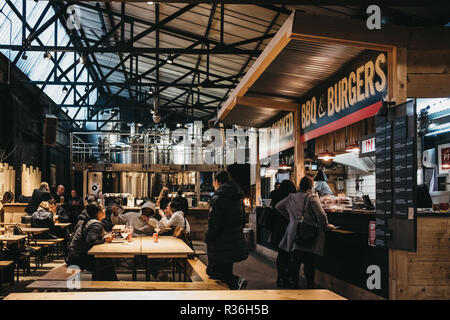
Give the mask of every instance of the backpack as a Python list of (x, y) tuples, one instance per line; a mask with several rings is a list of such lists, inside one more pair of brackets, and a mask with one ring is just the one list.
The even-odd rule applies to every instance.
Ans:
[(50, 212), (44, 211), (37, 211), (32, 214), (31, 227), (34, 228), (47, 228), (52, 229), (54, 225), (53, 216), (54, 215)]

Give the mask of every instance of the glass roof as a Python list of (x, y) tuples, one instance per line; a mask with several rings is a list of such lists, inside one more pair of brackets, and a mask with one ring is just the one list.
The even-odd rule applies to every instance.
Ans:
[[(22, 59), (23, 53), (6, 49), (0, 49), (3, 54), (12, 61), (17, 60), (16, 65), (30, 80), (37, 81), (45, 81), (54, 78), (54, 63), (48, 59), (44, 59), (43, 52), (26, 52), (27, 60)], [(0, 23), (0, 44), (22, 45), (22, 24), (20, 19), (6, 2), (1, 6)], [(69, 89), (67, 94), (62, 91), (64, 85), (37, 85), (57, 104), (74, 104), (85, 92), (85, 86), (75, 86)], [(64, 46), (68, 46), (70, 42), (70, 38), (59, 20), (56, 23), (56, 28), (57, 38), (55, 44), (55, 24), (53, 24), (43, 32), (33, 41), (32, 45)], [(48, 1), (37, 1), (27, 0), (26, 3), (27, 14), (26, 19), (28, 25), (26, 34), (29, 35), (31, 30), (35, 25), (48, 3)], [(59, 68), (55, 76), (59, 77), (61, 73), (73, 64), (80, 56), (75, 52), (59, 53), (50, 52), (51, 56), (59, 61)], [(88, 81), (88, 73), (82, 64), (78, 64), (74, 69), (70, 70), (61, 81), (79, 81), (84, 82)], [(89, 104), (95, 104), (97, 99), (97, 90), (95, 89), (90, 93), (89, 100)], [(11, 3), (17, 8), (18, 12), (22, 13), (22, 0), (11, 0)], [(78, 108), (71, 107), (62, 109), (72, 117), (77, 113)], [(76, 119), (86, 119), (86, 108), (82, 108), (78, 113)], [(54, 10), (51, 6), (46, 15), (42, 21), (44, 22), (50, 19), (54, 14)]]

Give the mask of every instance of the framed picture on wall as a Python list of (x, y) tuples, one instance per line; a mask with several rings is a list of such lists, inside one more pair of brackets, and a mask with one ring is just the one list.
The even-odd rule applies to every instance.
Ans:
[(438, 158), (439, 174), (446, 174), (450, 173), (450, 143), (445, 143), (447, 144), (438, 145)]

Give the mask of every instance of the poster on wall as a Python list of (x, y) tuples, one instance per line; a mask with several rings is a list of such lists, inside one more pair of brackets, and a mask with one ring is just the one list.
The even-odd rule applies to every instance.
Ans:
[(387, 57), (386, 53), (370, 52), (360, 56), (345, 66), (336, 74), (327, 80), (324, 84), (308, 93), (300, 103), (301, 121), (301, 142), (305, 142), (320, 136), (340, 129), (364, 119), (374, 116), (379, 110), (382, 105), (382, 101), (387, 93), (388, 84), (387, 69)]
[(438, 156), (439, 174), (446, 174), (450, 173), (450, 143), (446, 143), (448, 144), (439, 145), (438, 148)]

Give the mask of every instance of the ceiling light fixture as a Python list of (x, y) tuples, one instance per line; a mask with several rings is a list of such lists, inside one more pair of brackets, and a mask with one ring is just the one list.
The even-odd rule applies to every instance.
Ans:
[(327, 161), (334, 160), (335, 156), (335, 155), (327, 150), (325, 150), (325, 151), (319, 154), (318, 157), (319, 160)]
[(286, 164), (282, 164), (279, 166), (279, 170), (288, 171), (286, 170), (291, 170), (292, 167)]
[(86, 86), (84, 91), (87, 92), (89, 91), (89, 86)]
[(68, 91), (68, 88), (64, 85), (63, 89), (62, 87), (62, 92), (65, 93), (69, 92)]
[(152, 5), (155, 3), (152, 1), (148, 1), (147, 4)]
[(44, 54), (44, 59), (46, 60), (50, 60), (51, 59), (51, 55), (47, 50)]
[(85, 64), (86, 62), (85, 58), (81, 55), (79, 59), (79, 60), (81, 64)]
[(27, 54), (26, 53), (25, 51), (22, 56), (23, 61), (24, 60), (27, 60), (28, 58)]
[(167, 63), (172, 64), (173, 62), (173, 58), (169, 55), (167, 59)]

